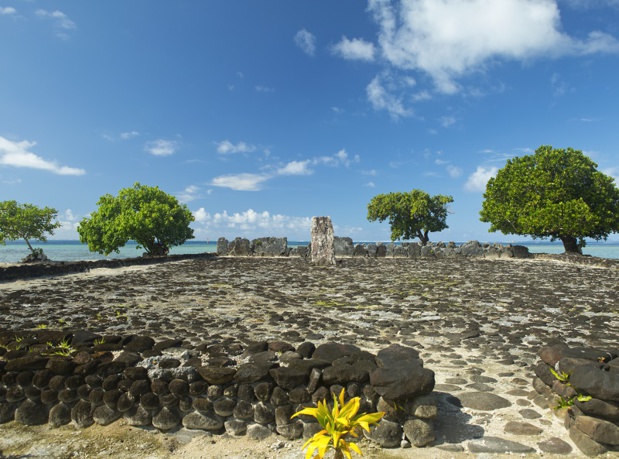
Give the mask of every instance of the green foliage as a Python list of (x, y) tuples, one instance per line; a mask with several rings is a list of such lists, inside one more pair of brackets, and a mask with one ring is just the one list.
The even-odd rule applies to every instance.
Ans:
[(447, 228), (446, 221), (448, 212), (447, 205), (454, 201), (451, 196), (440, 195), (432, 196), (421, 190), (415, 189), (410, 192), (396, 192), (374, 196), (368, 205), (367, 220), (383, 222), (388, 219), (391, 229), (391, 240), (394, 241), (402, 238), (406, 240), (418, 237), (424, 246), (429, 240), (428, 232), (437, 232)]
[(614, 183), (614, 179), (597, 170), (597, 165), (580, 151), (572, 149), (554, 149), (550, 146), (541, 146), (534, 154), (510, 159), (497, 175), (488, 181), (481, 212), (481, 221), (491, 223), (490, 232), (500, 231), (505, 234), (529, 235), (535, 238), (547, 238), (563, 241), (566, 252), (580, 253), (585, 244), (585, 239), (606, 240), (609, 234), (619, 231), (619, 190)]
[(180, 204), (176, 198), (162, 191), (157, 187), (150, 187), (136, 183), (133, 187), (120, 190), (117, 197), (107, 194), (101, 197), (98, 203), (98, 210), (82, 220), (78, 228), (81, 242), (88, 243), (89, 250), (107, 255), (116, 252), (130, 240), (137, 242), (137, 249), (144, 248), (148, 255), (166, 255), (170, 247), (180, 245), (193, 237), (193, 230), (188, 226), (195, 219), (185, 204)]
[(548, 367), (550, 371), (557, 380), (565, 384), (569, 384), (569, 380), (570, 374), (565, 372), (558, 372), (551, 367)]
[(357, 414), (360, 406), (360, 397), (355, 397), (344, 403), (344, 396), (345, 391), (343, 388), (338, 397), (333, 393), (333, 408), (329, 410), (326, 401), (318, 402), (317, 408), (305, 408), (294, 414), (293, 418), (300, 415), (308, 415), (314, 417), (323, 428), (305, 443), (302, 448), (307, 448), (306, 459), (313, 457), (317, 459), (322, 459), (328, 449), (334, 449), (336, 459), (345, 457), (351, 459), (351, 450), (362, 455), (358, 446), (354, 443), (345, 441), (346, 435), (358, 436), (358, 430), (363, 429), (369, 432), (370, 425), (377, 424), (383, 416), (385, 412), (380, 412), (368, 414)]
[(31, 204), (20, 204), (13, 200), (0, 202), (0, 244), (4, 245), (6, 240), (12, 241), (13, 240), (24, 239), (33, 255), (38, 253), (42, 253), (42, 249), (34, 249), (29, 242), (31, 240), (37, 240), (45, 242), (47, 233), (53, 236), (53, 231), (61, 226), (61, 223), (52, 221), (57, 217), (57, 210), (49, 207), (41, 208)]

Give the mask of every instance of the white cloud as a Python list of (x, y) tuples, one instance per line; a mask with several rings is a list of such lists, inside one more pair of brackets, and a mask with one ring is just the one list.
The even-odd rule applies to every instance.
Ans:
[(290, 233), (303, 234), (307, 233), (306, 237), (310, 235), (311, 217), (304, 217), (288, 216), (280, 214), (273, 214), (267, 211), (257, 212), (252, 209), (243, 212), (231, 213), (230, 214), (226, 211), (211, 214), (202, 207), (193, 213), (197, 223), (199, 223), (204, 227), (199, 231), (212, 233), (217, 231), (217, 237), (224, 233), (232, 237), (247, 235), (254, 237), (260, 234), (268, 236), (290, 236)]
[(340, 165), (344, 165), (346, 167), (350, 167), (351, 164), (360, 162), (360, 156), (356, 155), (353, 157), (351, 159), (345, 149), (342, 149), (335, 154), (331, 156), (325, 156), (314, 158), (312, 161), (313, 164), (318, 165), (322, 164), (331, 166), (336, 167)]
[(305, 29), (302, 29), (297, 32), (294, 38), (295, 44), (305, 53), (310, 56), (314, 56), (316, 48), (316, 37)]
[(59, 38), (66, 39), (70, 38), (70, 33), (77, 28), (76, 23), (70, 19), (66, 14), (60, 11), (56, 10), (52, 11), (48, 11), (43, 9), (39, 9), (35, 12), (38, 17), (52, 20), (56, 33)]
[(370, 169), (372, 170), (367, 170), (360, 172), (363, 174), (361, 175), (371, 176), (375, 176), (377, 175), (377, 171), (374, 169)]
[(455, 124), (457, 120), (456, 119), (455, 117), (451, 116), (444, 116), (440, 118), (440, 123), (442, 127), (447, 128)]
[(145, 151), (153, 155), (158, 156), (167, 156), (171, 155), (175, 153), (178, 147), (178, 142), (162, 139), (159, 139), (149, 142), (145, 145)]
[(256, 85), (254, 89), (258, 92), (268, 93), (273, 92), (276, 90), (273, 88), (260, 85)]
[(366, 187), (375, 188), (375, 186), (376, 186), (374, 182), (370, 181), (371, 182), (366, 183), (365, 187), (366, 185)]
[(348, 39), (345, 35), (339, 43), (335, 44), (332, 48), (332, 52), (348, 60), (358, 60), (370, 62), (374, 60), (375, 50), (374, 44), (358, 38)]
[(447, 171), (450, 177), (455, 179), (461, 176), (463, 172), (462, 169), (452, 165), (448, 165), (447, 167)]
[(603, 169), (602, 172), (607, 175), (611, 177), (615, 180), (615, 185), (619, 187), (619, 167), (608, 167), (610, 168)]
[(562, 32), (559, 9), (555, 0), (401, 0), (396, 7), (390, 0), (369, 0), (369, 8), (380, 28), (379, 42), (383, 57), (392, 65), (402, 70), (419, 70), (431, 76), (438, 90), (444, 93), (454, 93), (460, 89), (457, 79), (472, 72), (482, 70), (487, 63), (497, 59), (524, 61), (534, 58), (619, 52), (619, 41), (610, 35), (597, 31), (590, 32), (586, 40), (578, 40)]
[(119, 136), (121, 140), (128, 140), (135, 137), (139, 136), (141, 134), (137, 131), (128, 131), (130, 132), (125, 132), (120, 134), (120, 136)]
[(228, 188), (238, 191), (257, 191), (262, 189), (262, 184), (271, 178), (271, 176), (263, 174), (240, 173), (242, 174), (232, 174), (216, 177), (211, 181), (211, 185), (214, 186)]
[(376, 76), (366, 88), (366, 91), (368, 99), (375, 110), (385, 110), (395, 119), (412, 115), (412, 111), (403, 107), (401, 99), (388, 92), (382, 84), (380, 77)]
[(498, 171), (497, 167), (486, 168), (482, 166), (478, 166), (475, 172), (474, 172), (468, 177), (467, 181), (464, 186), (465, 190), (471, 192), (483, 192), (485, 191), (488, 180), (496, 175)]
[(247, 153), (252, 152), (256, 150), (255, 146), (241, 141), (236, 144), (234, 144), (228, 140), (225, 140), (217, 143), (217, 152), (221, 154)]
[(0, 15), (9, 15), (16, 14), (17, 10), (15, 8), (11, 7), (0, 7)]
[(310, 160), (303, 161), (294, 161), (290, 162), (283, 167), (277, 170), (277, 175), (310, 175), (314, 172), (310, 168)]
[(185, 203), (190, 202), (200, 197), (199, 194), (200, 188), (194, 185), (191, 185), (186, 188), (182, 192), (177, 194), (176, 196), (180, 202)]
[(87, 172), (83, 169), (75, 168), (64, 166), (60, 166), (55, 162), (46, 160), (28, 150), (36, 145), (36, 142), (23, 141), (19, 142), (13, 142), (1, 136), (0, 137), (0, 165), (37, 169), (44, 170), (60, 175), (83, 175)]

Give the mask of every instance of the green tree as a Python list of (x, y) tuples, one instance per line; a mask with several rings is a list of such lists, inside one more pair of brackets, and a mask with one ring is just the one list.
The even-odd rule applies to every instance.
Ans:
[[(13, 200), (0, 202), (0, 243), (4, 245), (6, 240), (13, 240), (24, 239), (33, 256), (37, 254), (37, 250), (32, 247), (29, 240), (38, 240), (46, 243), (46, 232), (53, 236), (53, 231), (62, 225), (58, 222), (53, 222), (59, 212), (57, 210), (49, 207), (41, 208), (31, 204), (20, 204)], [(41, 254), (42, 250), (38, 249)]]
[(101, 197), (97, 204), (99, 209), (82, 220), (77, 230), (80, 236), (80, 241), (88, 244), (90, 251), (108, 255), (112, 252), (116, 252), (130, 240), (137, 242), (137, 249), (145, 248), (147, 255), (165, 255), (172, 246), (180, 245), (193, 237), (193, 230), (188, 226), (195, 219), (185, 204), (180, 204), (176, 198), (164, 192), (157, 187), (150, 187), (136, 183), (133, 187), (120, 190), (117, 197), (107, 194)]
[(608, 234), (619, 231), (619, 190), (614, 183), (614, 179), (597, 170), (597, 165), (580, 151), (572, 149), (555, 149), (550, 146), (541, 146), (534, 154), (510, 159), (495, 177), (488, 181), (481, 212), (481, 221), (491, 223), (490, 232), (500, 231), (505, 234), (529, 235), (534, 238), (549, 238), (553, 241), (562, 240), (566, 253), (582, 253), (586, 238), (607, 240)]
[(440, 195), (432, 196), (421, 190), (415, 189), (410, 192), (397, 192), (378, 195), (372, 198), (368, 206), (367, 220), (383, 222), (388, 219), (391, 229), (391, 240), (419, 238), (424, 246), (429, 240), (428, 233), (440, 231), (447, 228), (446, 219), (448, 212), (447, 205), (454, 201), (451, 196)]

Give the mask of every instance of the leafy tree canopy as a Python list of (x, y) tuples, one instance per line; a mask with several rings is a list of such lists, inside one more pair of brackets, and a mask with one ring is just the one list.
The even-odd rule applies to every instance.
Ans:
[(614, 179), (597, 170), (597, 165), (580, 151), (572, 149), (555, 149), (550, 146), (541, 146), (534, 154), (510, 159), (497, 175), (488, 181), (481, 212), (481, 221), (491, 223), (490, 232), (500, 231), (505, 234), (529, 235), (535, 238), (548, 238), (562, 241), (566, 252), (582, 253), (586, 238), (607, 240), (608, 234), (619, 231), (619, 190), (614, 183)]
[(454, 201), (451, 196), (440, 195), (432, 196), (421, 190), (415, 189), (410, 192), (396, 192), (378, 195), (372, 198), (368, 206), (368, 220), (382, 222), (388, 219), (391, 229), (391, 240), (394, 241), (402, 238), (406, 240), (418, 237), (424, 246), (429, 240), (428, 233), (440, 231), (447, 228), (446, 219), (448, 213), (447, 205)]
[(81, 242), (88, 243), (89, 250), (107, 255), (116, 252), (130, 240), (137, 242), (137, 249), (144, 248), (148, 255), (166, 255), (170, 247), (183, 244), (187, 240), (193, 238), (193, 230), (188, 226), (195, 219), (185, 204), (180, 204), (176, 198), (164, 192), (157, 187), (151, 187), (135, 183), (133, 187), (120, 190), (117, 197), (107, 194), (101, 197), (98, 203), (98, 210), (82, 220), (78, 228)]
[(53, 231), (61, 226), (61, 223), (52, 221), (57, 217), (57, 210), (49, 207), (41, 208), (31, 204), (20, 204), (13, 200), (0, 202), (0, 243), (4, 245), (6, 240), (13, 240), (24, 239), (33, 255), (36, 253), (29, 240), (37, 240), (45, 242), (47, 233), (53, 236)]

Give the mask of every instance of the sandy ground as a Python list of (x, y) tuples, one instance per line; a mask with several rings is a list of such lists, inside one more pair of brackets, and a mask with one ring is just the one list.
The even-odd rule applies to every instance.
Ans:
[[(192, 260), (161, 265), (92, 270), (88, 273), (0, 283), (0, 329), (21, 333), (43, 324), (50, 328), (85, 328), (103, 334), (146, 333), (156, 338), (183, 338), (188, 346), (231, 339), (276, 339), (299, 343), (307, 339), (318, 344), (329, 340), (354, 344), (374, 352), (394, 342), (419, 348), (426, 367), (435, 371), (439, 406), (434, 447), (383, 450), (365, 441), (360, 444), (366, 458), (392, 458), (511, 457), (515, 454), (471, 453), (468, 445), (486, 437), (498, 437), (536, 448), (527, 457), (560, 457), (540, 451), (539, 443), (558, 438), (574, 448), (568, 457), (582, 457), (554, 412), (542, 403), (531, 388), (532, 366), (537, 360), (536, 351), (551, 338), (560, 338), (572, 345), (617, 346), (619, 298), (619, 270), (539, 260), (442, 260), (376, 259), (344, 260), (334, 269), (314, 268), (302, 260), (286, 259), (224, 259)], [(24, 427), (12, 422), (0, 426), (0, 458), (35, 457), (66, 458), (78, 457), (211, 458), (303, 458), (302, 440), (291, 442), (274, 435), (260, 442), (243, 437), (211, 436), (185, 430), (167, 434), (129, 427), (121, 420), (107, 427), (75, 428)], [(509, 400), (510, 407), (486, 411), (453, 405), (453, 400), (472, 392), (491, 392)], [(540, 435), (518, 436), (505, 430), (508, 421), (527, 422), (544, 429)], [(522, 419), (525, 408), (539, 413), (536, 419)]]

